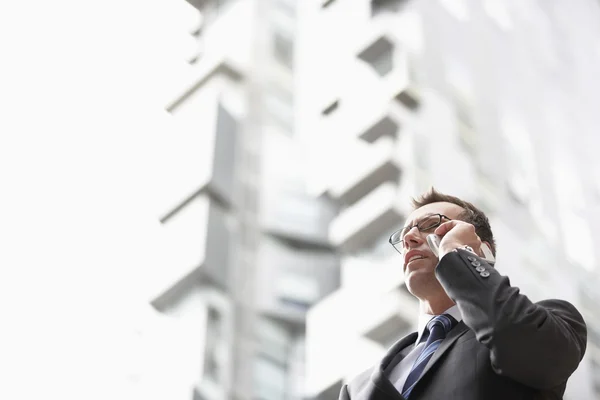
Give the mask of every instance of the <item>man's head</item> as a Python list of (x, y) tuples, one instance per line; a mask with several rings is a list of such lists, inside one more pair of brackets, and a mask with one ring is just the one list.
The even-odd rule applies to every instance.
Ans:
[(471, 203), (454, 196), (448, 195), (438, 192), (433, 187), (428, 191), (417, 198), (412, 200), (412, 204), (415, 211), (422, 207), (433, 203), (444, 202), (453, 204), (459, 206), (463, 211), (455, 219), (461, 220), (472, 224), (475, 228), (477, 234), (483, 242), (488, 243), (494, 256), (496, 255), (496, 245), (488, 218), (482, 211)]
[[(438, 260), (428, 247), (426, 237), (436, 229), (421, 231), (415, 225), (423, 221), (439, 218), (439, 222), (444, 223), (450, 219), (464, 221), (473, 225), (482, 242), (487, 242), (495, 256), (495, 244), (489, 221), (485, 214), (471, 203), (452, 196), (441, 193), (432, 188), (430, 190), (412, 201), (413, 210), (406, 220), (404, 227), (413, 227), (404, 234), (402, 243), (398, 245), (403, 247), (404, 263), (403, 265), (406, 285), (411, 293), (421, 299), (431, 293), (440, 292), (441, 286), (435, 277), (434, 271)], [(442, 215), (442, 217), (436, 216), (436, 214)]]

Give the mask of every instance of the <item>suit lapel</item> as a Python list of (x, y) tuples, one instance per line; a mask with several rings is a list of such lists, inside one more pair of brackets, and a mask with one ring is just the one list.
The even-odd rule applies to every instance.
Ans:
[(417, 381), (415, 386), (417, 386), (419, 383), (432, 367), (451, 347), (456, 341), (460, 337), (467, 332), (469, 329), (462, 320), (455, 328), (451, 330), (446, 338), (442, 342), (426, 365), (421, 375)]
[(379, 365), (374, 368), (371, 376), (371, 380), (375, 387), (376, 391), (371, 394), (368, 398), (373, 399), (381, 398), (390, 399), (404, 400), (404, 398), (396, 389), (386, 376), (385, 372), (387, 368), (397, 355), (401, 351), (408, 346), (415, 343), (417, 336), (417, 332), (413, 332), (398, 341), (391, 347), (383, 358)]

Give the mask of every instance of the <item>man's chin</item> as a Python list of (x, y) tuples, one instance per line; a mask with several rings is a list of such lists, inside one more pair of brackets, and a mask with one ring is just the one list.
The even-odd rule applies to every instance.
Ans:
[(419, 292), (420, 289), (428, 287), (437, 280), (433, 271), (424, 268), (420, 269), (416, 269), (405, 271), (405, 284), (411, 293), (415, 291)]
[(416, 272), (426, 270), (432, 270), (435, 266), (436, 265), (432, 265), (432, 260), (428, 258), (424, 258), (426, 259), (421, 259), (413, 261), (407, 264), (404, 268), (405, 275), (407, 275), (413, 272)]

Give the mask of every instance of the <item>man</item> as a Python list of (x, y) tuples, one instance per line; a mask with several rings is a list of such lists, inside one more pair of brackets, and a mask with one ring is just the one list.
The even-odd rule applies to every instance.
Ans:
[[(483, 246), (488, 246), (495, 257), (495, 244), (487, 216), (472, 204), (456, 197), (443, 194), (432, 189), (413, 202), (414, 210), (408, 217), (404, 228), (392, 235), (390, 241), (403, 257), (406, 288), (420, 301), (420, 313), (417, 331), (401, 339), (390, 348), (379, 364), (364, 372), (342, 387), (339, 400), (395, 399), (472, 400), (562, 399), (569, 376), (574, 372), (585, 353), (587, 334), (585, 322), (573, 305), (563, 300), (545, 300), (534, 304), (484, 259)], [(426, 239), (431, 233), (441, 236), (438, 259), (430, 249)], [(510, 254), (505, 254), (497, 266), (510, 262)]]

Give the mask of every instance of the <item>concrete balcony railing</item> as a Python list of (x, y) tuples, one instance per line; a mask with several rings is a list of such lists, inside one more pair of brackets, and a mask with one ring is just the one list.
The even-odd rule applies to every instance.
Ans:
[(413, 328), (418, 312), (417, 302), (400, 287), (390, 289), (384, 286), (381, 290), (374, 289), (366, 293), (358, 289), (342, 288), (324, 299), (312, 308), (307, 315), (307, 357), (306, 361), (307, 373), (307, 395), (316, 398), (330, 392), (341, 381), (354, 376), (378, 361), (390, 343), (396, 340)]
[(232, 203), (234, 179), (234, 170), (231, 166), (235, 159), (235, 149), (238, 136), (238, 123), (236, 117), (220, 103), (217, 96), (210, 92), (192, 96), (173, 111), (174, 132), (170, 141), (163, 151), (163, 156), (169, 159), (170, 163), (165, 163), (168, 170), (162, 172), (167, 177), (162, 183), (161, 197), (157, 199), (159, 209), (168, 211), (161, 216), (162, 220), (176, 212), (201, 191), (209, 193), (212, 198), (227, 206)]
[(361, 141), (355, 141), (347, 146), (352, 147), (352, 151), (345, 152), (346, 156), (337, 169), (336, 176), (332, 179), (333, 183), (328, 192), (339, 204), (353, 204), (385, 182), (398, 182), (400, 175), (400, 169), (395, 157), (393, 140), (389, 138), (383, 138), (371, 145)]
[(387, 182), (379, 186), (353, 205), (342, 211), (330, 224), (329, 234), (330, 242), (343, 251), (350, 251), (357, 250), (366, 245), (398, 225), (403, 221), (403, 208), (398, 195), (398, 184)]
[(369, 339), (364, 338), (358, 331), (354, 317), (354, 306), (360, 307), (362, 298), (356, 293), (340, 289), (327, 297), (311, 308), (307, 315), (306, 352), (306, 398), (314, 398), (325, 399), (326, 395), (338, 390), (340, 381), (344, 381), (360, 372), (376, 361), (381, 355), (384, 350), (381, 345)]
[(226, 288), (230, 248), (230, 232), (226, 222), (225, 211), (211, 199), (206, 193), (201, 192), (182, 207), (162, 221), (163, 227), (163, 234), (164, 256), (163, 269), (152, 274), (152, 280), (157, 283), (153, 285), (155, 293), (151, 302), (154, 307), (160, 310), (164, 309), (175, 303), (192, 288), (203, 281), (209, 282), (216, 287)]
[(389, 107), (379, 109), (375, 112), (370, 114), (365, 120), (364, 126), (356, 131), (358, 137), (367, 142), (372, 143), (383, 137), (388, 137), (395, 138), (399, 134), (400, 124), (397, 117)]
[(349, 257), (343, 261), (342, 267), (343, 288), (355, 292), (368, 299), (372, 299), (371, 310), (358, 308), (356, 313), (357, 329), (362, 335), (387, 347), (401, 335), (413, 327), (413, 323), (417, 315), (418, 308), (416, 299), (408, 292), (404, 284), (404, 277), (401, 257), (392, 249), (393, 254), (385, 259), (370, 260), (354, 257)]
[(385, 348), (389, 347), (395, 341), (416, 327), (414, 323), (418, 314), (418, 301), (408, 293), (402, 285), (400, 288), (387, 292), (382, 295), (375, 298), (374, 303), (365, 313), (357, 318), (360, 323), (358, 328), (362, 335), (380, 344)]

